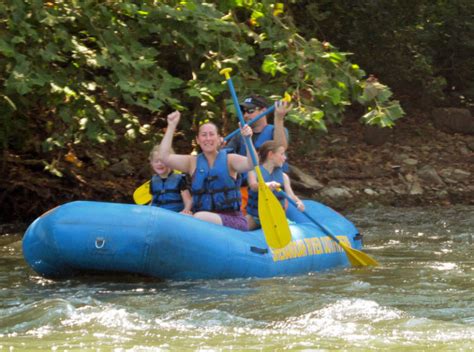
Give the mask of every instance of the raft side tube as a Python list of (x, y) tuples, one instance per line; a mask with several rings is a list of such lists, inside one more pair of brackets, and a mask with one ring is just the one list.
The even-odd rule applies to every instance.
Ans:
[(141, 274), (145, 272), (148, 250), (147, 235), (151, 222), (150, 213), (146, 207), (139, 207), (128, 204), (89, 202), (72, 202), (61, 207), (61, 214), (58, 214), (56, 239), (57, 247), (65, 261), (74, 267), (83, 270), (110, 271), (121, 271)]
[[(227, 277), (229, 257), (234, 253), (235, 249), (231, 247), (230, 242), (231, 237), (248, 236), (244, 232), (203, 221), (191, 216), (187, 216), (160, 208), (152, 207), (151, 211), (154, 220), (149, 237), (150, 250), (147, 274), (166, 279), (199, 279)], [(158, 232), (160, 240), (157, 242)]]
[[(137, 273), (164, 279), (211, 279), (249, 277), (264, 277), (297, 275), (350, 265), (344, 251), (331, 240), (320, 227), (312, 223), (294, 207), (288, 208), (288, 218), (295, 222), (290, 225), (292, 240), (286, 248), (275, 250), (268, 248), (262, 230), (245, 232), (206, 222), (161, 208), (128, 204), (80, 201), (65, 204), (35, 221), (28, 229), (23, 241), (24, 255), (31, 267), (43, 276), (56, 278), (73, 276), (77, 272), (92, 271)], [(338, 213), (319, 203), (306, 200), (305, 205), (308, 212), (336, 236), (342, 236), (355, 248), (362, 246), (360, 242), (353, 239), (359, 234), (353, 224)]]
[(140, 273), (144, 272), (147, 249), (147, 245), (144, 239), (149, 223), (149, 213), (140, 210), (145, 208), (135, 207), (131, 205), (96, 202), (78, 201), (65, 204), (35, 220), (25, 234), (23, 241), (23, 252), (26, 260), (34, 270), (44, 276), (54, 278), (69, 277), (81, 270), (114, 271), (123, 271), (135, 273)]
[(23, 237), (22, 246), (23, 255), (26, 261), (35, 272), (47, 278), (64, 278), (73, 276), (76, 272), (76, 270), (63, 261), (57, 249), (54, 237), (55, 227), (54, 221), (51, 222), (52, 212), (36, 219), (27, 229)]

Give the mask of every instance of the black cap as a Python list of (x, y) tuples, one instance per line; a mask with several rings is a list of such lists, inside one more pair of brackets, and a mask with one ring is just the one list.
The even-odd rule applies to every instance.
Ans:
[(267, 100), (264, 97), (256, 95), (251, 95), (242, 101), (240, 104), (241, 109), (263, 108), (267, 108), (268, 104)]

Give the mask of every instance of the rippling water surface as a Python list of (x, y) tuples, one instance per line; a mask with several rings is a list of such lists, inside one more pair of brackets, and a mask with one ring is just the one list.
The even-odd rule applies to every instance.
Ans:
[(335, 270), (288, 278), (166, 282), (123, 276), (86, 278), (57, 282), (44, 279), (32, 272), (22, 258), (20, 234), (0, 238), (0, 350), (35, 350), (42, 349), (142, 351), (157, 350), (288, 349), (311, 350), (367, 350), (387, 349), (412, 351), (429, 350), (474, 350), (474, 207), (450, 207), (452, 208), (362, 209), (347, 215), (365, 236), (365, 251), (382, 263), (376, 268)]

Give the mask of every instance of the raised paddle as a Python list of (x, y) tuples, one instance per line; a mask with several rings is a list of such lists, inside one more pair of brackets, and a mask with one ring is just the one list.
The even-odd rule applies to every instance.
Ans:
[[(315, 224), (322, 229), (325, 234), (333, 240), (341, 247), (342, 247), (348, 257), (349, 260), (354, 267), (374, 266), (378, 266), (379, 264), (376, 260), (371, 257), (363, 252), (353, 248), (340, 241), (340, 240), (329, 231), (327, 227), (317, 221), (305, 211), (301, 212), (310, 220)], [(284, 192), (280, 190), (280, 194), (282, 194), (293, 206), (297, 207), (296, 203)]]
[(152, 196), (150, 192), (150, 180), (140, 186), (135, 190), (133, 194), (133, 198), (136, 204), (143, 205), (150, 203), (152, 199)]
[[(245, 142), (250, 153), (255, 170), (257, 174), (258, 184), (258, 211), (260, 220), (267, 244), (272, 248), (284, 248), (291, 240), (291, 234), (288, 223), (286, 219), (285, 211), (276, 197), (266, 184), (264, 180), (254, 152), (251, 137), (246, 137)], [(240, 122), (243, 127), (246, 124), (241, 111), (236, 93), (230, 76), (231, 68), (227, 68), (220, 71), (220, 74), (225, 75), (236, 111)]]

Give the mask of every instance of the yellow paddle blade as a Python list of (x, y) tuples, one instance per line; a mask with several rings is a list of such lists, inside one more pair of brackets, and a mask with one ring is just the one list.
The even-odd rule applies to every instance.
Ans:
[(378, 266), (379, 264), (376, 260), (365, 253), (356, 249), (353, 248), (344, 243), (340, 242), (338, 244), (343, 248), (349, 260), (354, 267), (374, 266)]
[(259, 167), (257, 165), (256, 169), (258, 181), (258, 209), (259, 217), (266, 241), (269, 246), (277, 249), (285, 247), (291, 240), (291, 234), (284, 209), (272, 191), (267, 186), (264, 181)]
[(152, 200), (152, 196), (150, 193), (150, 181), (147, 181), (136, 189), (133, 194), (133, 198), (136, 204), (142, 205), (147, 204)]

